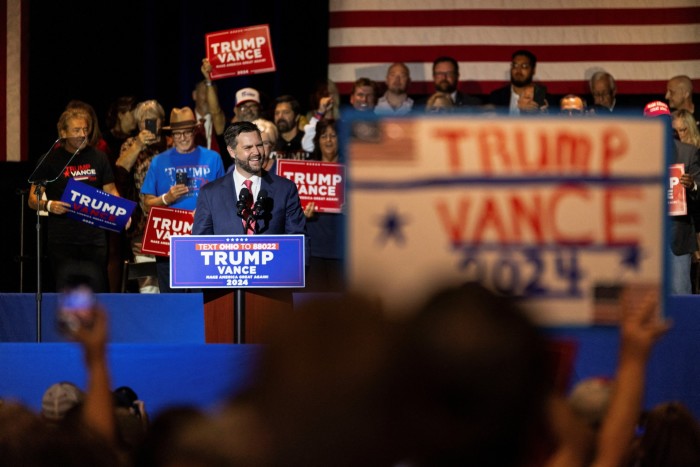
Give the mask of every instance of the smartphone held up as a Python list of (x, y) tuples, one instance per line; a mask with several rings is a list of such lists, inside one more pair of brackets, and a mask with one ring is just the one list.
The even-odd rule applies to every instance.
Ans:
[(95, 315), (96, 298), (91, 289), (85, 286), (80, 286), (65, 291), (59, 295), (58, 309), (56, 315), (58, 329), (66, 336), (74, 336), (79, 330), (84, 328), (89, 329), (93, 327)]
[(148, 142), (149, 145), (157, 140), (158, 130), (157, 119), (152, 118), (148, 118), (144, 120), (144, 129), (148, 131), (153, 134), (153, 136)]

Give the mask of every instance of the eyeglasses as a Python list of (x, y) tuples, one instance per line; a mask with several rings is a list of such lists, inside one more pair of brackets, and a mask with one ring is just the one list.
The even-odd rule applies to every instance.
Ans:
[(453, 71), (436, 71), (438, 72), (434, 72), (433, 75), (435, 77), (456, 77), (457, 75), (457, 73)]
[(176, 131), (172, 132), (172, 135), (173, 139), (185, 139), (193, 135), (193, 130), (188, 130), (184, 131)]
[(532, 68), (531, 64), (529, 63), (512, 63), (511, 66), (512, 69), (518, 69), (518, 68), (526, 70)]

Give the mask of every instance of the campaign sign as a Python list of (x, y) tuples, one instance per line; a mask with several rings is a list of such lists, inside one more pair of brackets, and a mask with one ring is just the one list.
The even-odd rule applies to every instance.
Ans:
[(121, 232), (125, 227), (136, 205), (133, 201), (110, 194), (86, 184), (70, 178), (60, 200), (70, 204), (72, 208), (64, 215), (68, 217), (99, 228), (116, 232)]
[(170, 284), (172, 288), (296, 288), (305, 286), (304, 243), (304, 235), (236, 235), (188, 236), (172, 235), (171, 239)]
[(360, 116), (341, 129), (347, 132), (348, 177), (347, 182), (348, 239), (347, 272), (350, 288), (380, 299), (388, 313), (408, 313), (441, 288), (476, 281), (497, 292), (518, 297), (537, 322), (546, 325), (590, 325), (598, 320), (596, 310), (638, 289), (661, 293), (667, 276), (664, 270), (668, 240), (663, 239), (667, 217), (666, 128), (658, 119), (630, 118), (596, 118), (576, 119), (551, 117), (529, 118), (456, 116), (379, 119)]
[(685, 172), (684, 168), (684, 164), (673, 164), (669, 166), (668, 208), (669, 214), (671, 216), (687, 215), (686, 191), (684, 186), (680, 183), (680, 179)]
[(170, 255), (170, 239), (171, 235), (191, 235), (193, 224), (193, 211), (181, 209), (164, 207), (151, 207), (148, 218), (144, 231), (142, 246), (143, 253), (166, 257)]
[(343, 164), (314, 161), (301, 161), (278, 159), (277, 164), (277, 175), (293, 180), (297, 186), (303, 207), (310, 202), (315, 202), (316, 212), (335, 213), (340, 213), (345, 201), (344, 185), (345, 175), (345, 168)]
[(269, 26), (266, 24), (210, 33), (205, 35), (207, 57), (212, 66), (211, 78), (215, 79), (261, 73), (272, 72), (276, 70), (270, 37)]

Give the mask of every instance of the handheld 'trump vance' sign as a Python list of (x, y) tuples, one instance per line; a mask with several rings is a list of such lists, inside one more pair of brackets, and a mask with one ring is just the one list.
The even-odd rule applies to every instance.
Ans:
[(99, 228), (116, 232), (121, 232), (125, 227), (136, 205), (133, 201), (110, 194), (86, 184), (70, 178), (60, 201), (71, 204), (71, 209), (65, 214), (68, 217), (93, 226)]
[(335, 213), (341, 213), (345, 200), (344, 182), (345, 178), (345, 168), (343, 164), (312, 161), (301, 161), (282, 159), (277, 160), (277, 175), (293, 180), (297, 186), (302, 206), (306, 206), (310, 202), (315, 202), (316, 212)]
[(409, 309), (441, 287), (475, 280), (499, 292), (520, 297), (543, 324), (590, 324), (596, 321), (602, 291), (641, 286), (661, 289), (664, 279), (664, 226), (666, 222), (666, 128), (656, 119), (485, 118), (451, 117), (372, 120), (364, 117), (350, 122), (348, 142), (348, 277), (352, 288), (380, 297), (396, 314)]
[(270, 37), (269, 26), (266, 24), (209, 33), (205, 35), (207, 57), (212, 66), (211, 78), (216, 79), (229, 77), (272, 72), (276, 70)]
[(141, 252), (148, 254), (153, 254), (157, 256), (169, 256), (170, 252), (170, 235), (187, 235), (191, 234), (193, 225), (193, 211), (174, 208), (162, 207), (152, 207), (149, 212), (148, 220), (144, 229), (144, 233)]

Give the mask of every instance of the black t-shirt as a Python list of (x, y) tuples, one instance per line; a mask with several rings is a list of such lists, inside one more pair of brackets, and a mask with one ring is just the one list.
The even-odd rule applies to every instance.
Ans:
[[(45, 160), (37, 174), (39, 179), (46, 179), (51, 180), (59, 176), (55, 181), (47, 184), (45, 192), (48, 200), (60, 200), (70, 178), (101, 190), (107, 184), (114, 183), (114, 177), (107, 155), (91, 146), (84, 149), (66, 166), (73, 153), (66, 151), (63, 147), (53, 150)], [(102, 246), (106, 244), (106, 238), (105, 231), (91, 226), (80, 221), (68, 218), (64, 215), (54, 215), (50, 214), (48, 224), (49, 244), (93, 245)]]
[(280, 136), (276, 142), (275, 151), (277, 159), (282, 159), (305, 160), (311, 155), (302, 149), (302, 140), (305, 133), (299, 129), (293, 140), (287, 141)]

